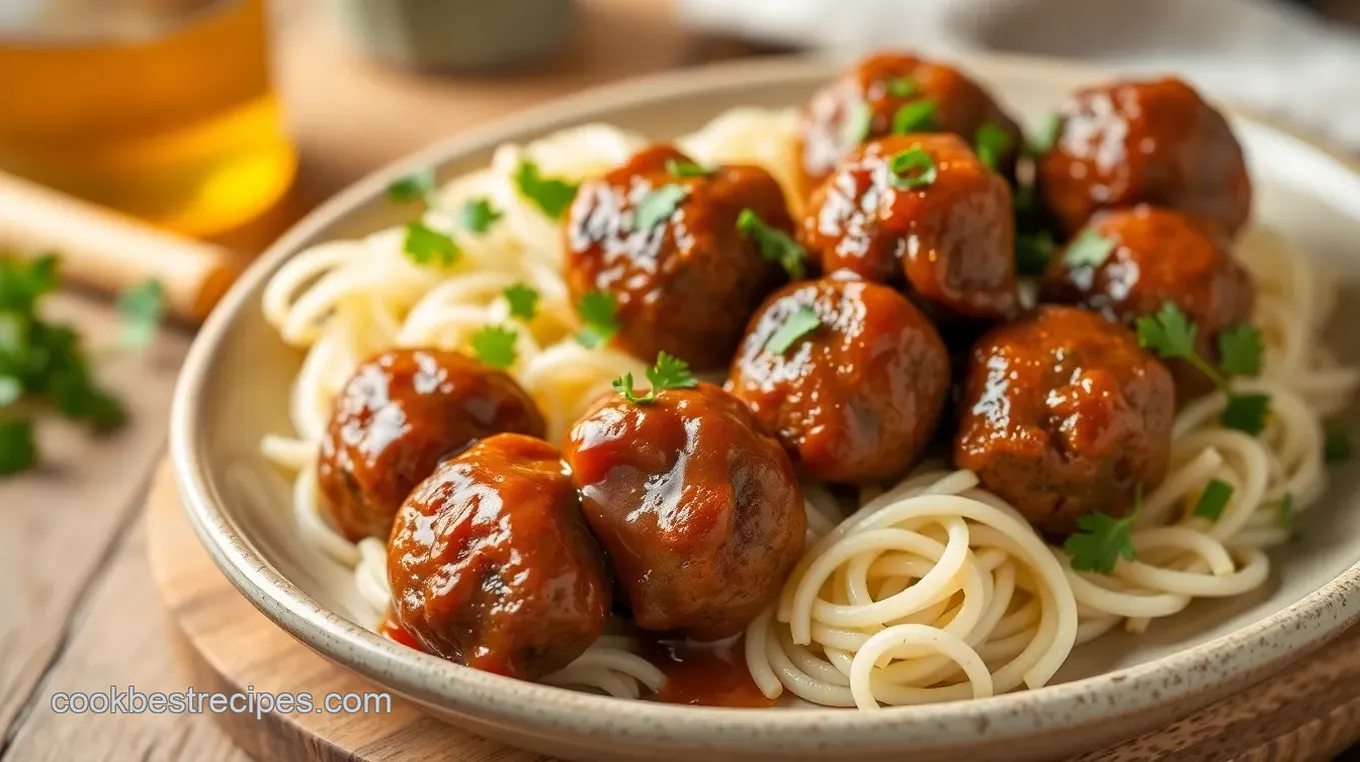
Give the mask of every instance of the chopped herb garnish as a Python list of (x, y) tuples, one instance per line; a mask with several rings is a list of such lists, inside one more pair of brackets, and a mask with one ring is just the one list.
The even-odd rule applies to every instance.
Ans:
[(1051, 234), (1046, 231), (1040, 231), (1036, 233), (1017, 233), (1015, 241), (1017, 270), (1020, 275), (1035, 276), (1043, 274), (1046, 269), (1057, 246)]
[(592, 291), (583, 295), (576, 305), (576, 310), (582, 321), (583, 325), (576, 335), (577, 342), (588, 348), (597, 348), (605, 344), (618, 330), (617, 320), (618, 304), (611, 293), (604, 291)]
[(1265, 394), (1233, 394), (1229, 393), (1227, 405), (1221, 417), (1221, 422), (1225, 427), (1243, 432), (1253, 436), (1260, 434), (1264, 429), (1268, 420), (1270, 397)]
[(868, 103), (862, 100), (856, 100), (846, 105), (846, 110), (843, 118), (841, 134), (842, 143), (847, 146), (859, 145), (868, 137), (872, 129), (873, 115), (872, 109)]
[(535, 317), (537, 309), (537, 304), (540, 295), (535, 289), (523, 282), (518, 282), (506, 288), (502, 293), (509, 305), (511, 316), (527, 321)]
[(684, 186), (671, 184), (651, 189), (639, 200), (633, 212), (631, 230), (636, 231), (649, 231), (670, 218), (688, 195), (688, 190)]
[(752, 209), (746, 208), (738, 215), (737, 230), (755, 241), (762, 257), (780, 263), (793, 279), (801, 279), (805, 274), (805, 251), (789, 234), (779, 229), (768, 226)]
[(899, 107), (893, 117), (891, 130), (893, 134), (906, 134), (915, 132), (936, 130), (936, 105), (932, 100), (922, 99)]
[(665, 169), (667, 173), (673, 176), (682, 178), (695, 177), (707, 177), (716, 171), (715, 167), (702, 165), (688, 161), (678, 161), (674, 159), (668, 159), (665, 163)]
[(433, 267), (447, 267), (457, 263), (462, 251), (451, 237), (429, 227), (420, 221), (412, 221), (406, 225), (403, 246), (403, 251), (408, 258), (417, 265)]
[(0, 477), (10, 476), (29, 469), (37, 463), (38, 453), (32, 422), (25, 420), (2, 420), (0, 424)]
[(1351, 457), (1351, 441), (1347, 431), (1330, 427), (1325, 433), (1324, 450), (1325, 461), (1330, 464), (1334, 464), (1346, 461)]
[(897, 77), (887, 80), (885, 87), (887, 92), (890, 96), (898, 98), (904, 98), (912, 96), (918, 91), (919, 87), (915, 79), (904, 76), (902, 77)]
[(645, 405), (654, 402), (660, 393), (668, 389), (694, 388), (698, 383), (691, 373), (688, 363), (663, 351), (658, 353), (655, 365), (644, 372), (652, 387), (645, 396), (639, 396), (635, 393), (633, 376), (630, 372), (613, 381), (613, 386), (628, 402), (639, 405)]
[(892, 175), (892, 184), (896, 187), (909, 190), (921, 189), (930, 186), (938, 177), (937, 167), (932, 157), (918, 146), (899, 152), (890, 158), (888, 168)]
[(149, 346), (154, 339), (165, 313), (165, 297), (163, 288), (159, 280), (149, 279), (119, 294), (117, 305), (122, 317), (121, 335), (120, 342), (124, 348), (139, 349)]
[(1285, 530), (1288, 535), (1289, 541), (1294, 542), (1298, 541), (1301, 537), (1296, 525), (1296, 513), (1294, 507), (1294, 499), (1292, 493), (1286, 493), (1278, 504), (1279, 520), (1281, 528)]
[(15, 403), (22, 397), (24, 391), (22, 382), (19, 378), (9, 375), (0, 375), (0, 408), (6, 407)]
[(1074, 569), (1085, 571), (1095, 571), (1107, 574), (1113, 572), (1120, 558), (1131, 562), (1136, 555), (1130, 533), (1132, 522), (1142, 508), (1143, 486), (1141, 482), (1135, 486), (1134, 509), (1122, 518), (1116, 519), (1098, 511), (1080, 517), (1077, 521), (1078, 531), (1067, 538), (1063, 546), (1070, 558)]
[(1028, 147), (1029, 153), (1033, 156), (1040, 156), (1050, 151), (1057, 142), (1062, 126), (1062, 117), (1057, 114), (1050, 114), (1045, 119), (1034, 134)]
[(469, 199), (460, 210), (457, 216), (457, 221), (460, 227), (478, 234), (484, 234), (504, 215), (485, 198)]
[(515, 181), (519, 192), (537, 206), (551, 219), (560, 219), (575, 198), (579, 186), (560, 179), (543, 177), (537, 164), (527, 160), (522, 160), (516, 172)]
[(425, 168), (392, 182), (387, 189), (387, 195), (390, 200), (398, 202), (410, 202), (424, 199), (433, 191), (436, 185), (436, 175), (433, 168)]
[(1097, 268), (1104, 264), (1117, 245), (1115, 240), (1105, 237), (1097, 230), (1093, 228), (1085, 231), (1069, 244), (1064, 254), (1064, 262), (1070, 267), (1090, 267)]
[(1260, 331), (1248, 323), (1239, 323), (1219, 333), (1217, 340), (1220, 358), (1219, 367), (1225, 374), (1232, 375), (1254, 376), (1260, 373), (1262, 366), (1264, 346)]
[(1230, 500), (1234, 492), (1233, 486), (1216, 478), (1207, 483), (1194, 508), (1194, 515), (1213, 521), (1217, 521)]
[(1013, 146), (1013, 137), (996, 123), (988, 121), (983, 123), (977, 130), (974, 139), (975, 152), (980, 162), (993, 171), (997, 171), (1000, 165), (1001, 158), (1010, 152)]
[(797, 310), (787, 317), (783, 323), (771, 334), (765, 345), (765, 350), (774, 354), (784, 354), (795, 342), (818, 328), (822, 324), (815, 310), (807, 306), (800, 306)]
[(515, 345), (518, 333), (512, 328), (489, 324), (470, 336), (469, 344), (480, 361), (488, 366), (499, 369), (506, 369), (513, 365), (517, 356)]

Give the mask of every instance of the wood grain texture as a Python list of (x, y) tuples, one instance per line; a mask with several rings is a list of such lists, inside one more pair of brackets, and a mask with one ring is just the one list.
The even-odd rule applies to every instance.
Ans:
[[(178, 502), (171, 477), (163, 470), (150, 494), (146, 516), (153, 573), (172, 623), (178, 656), (198, 687), (231, 692), (253, 684), (257, 690), (307, 690), (313, 693), (377, 690), (371, 685), (307, 649), (253, 609), (217, 569), (197, 543)], [(1072, 762), (1324, 762), (1360, 738), (1360, 630), (1346, 634), (1286, 672), (1156, 732), (1076, 758)], [(475, 737), (424, 715), (413, 705), (395, 698), (393, 714), (273, 716), (262, 720), (222, 715), (216, 719), (242, 747), (258, 758), (323, 762), (395, 760), (447, 760), (451, 762), (530, 762), (544, 758)]]

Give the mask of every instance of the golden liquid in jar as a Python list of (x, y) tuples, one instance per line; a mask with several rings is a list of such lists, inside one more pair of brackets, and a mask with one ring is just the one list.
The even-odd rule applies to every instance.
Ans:
[(264, 0), (2, 0), (0, 12), (0, 169), (185, 233), (205, 235), (235, 227), (269, 208), (288, 189), (294, 174), (297, 156), (282, 127), (279, 105), (270, 85)]

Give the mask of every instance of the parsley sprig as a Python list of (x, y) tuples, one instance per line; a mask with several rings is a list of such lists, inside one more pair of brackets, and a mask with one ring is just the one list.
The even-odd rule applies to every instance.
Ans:
[(1107, 574), (1113, 572), (1120, 558), (1131, 562), (1135, 556), (1135, 549), (1130, 534), (1132, 524), (1142, 507), (1144, 486), (1140, 481), (1135, 488), (1134, 508), (1125, 517), (1116, 519), (1100, 511), (1096, 511), (1081, 517), (1077, 521), (1078, 531), (1068, 537), (1063, 547), (1069, 556), (1074, 569), (1085, 571), (1095, 571)]
[(780, 263), (793, 279), (802, 279), (805, 274), (805, 251), (789, 234), (765, 223), (754, 210), (748, 208), (742, 210), (737, 219), (737, 230), (747, 237), (754, 240), (763, 258)]
[(434, 190), (436, 185), (436, 174), (433, 168), (424, 168), (392, 182), (387, 189), (387, 197), (394, 202), (403, 203), (426, 199)]
[(450, 267), (458, 261), (462, 253), (461, 248), (450, 236), (427, 226), (421, 221), (417, 220), (407, 223), (404, 230), (403, 252), (408, 259), (417, 265), (429, 267)]
[(1219, 367), (1214, 366), (1196, 351), (1197, 326), (1174, 303), (1166, 302), (1156, 314), (1139, 317), (1136, 325), (1140, 345), (1167, 359), (1183, 359), (1208, 377), (1227, 396), (1227, 405), (1221, 417), (1224, 426), (1257, 436), (1264, 428), (1269, 410), (1269, 396), (1264, 394), (1239, 393), (1229, 388), (1228, 377), (1232, 375), (1254, 375), (1260, 372), (1263, 351), (1259, 331), (1250, 325), (1240, 324), (1222, 332), (1218, 338), (1220, 360)]
[(534, 161), (522, 160), (516, 171), (515, 178), (516, 186), (521, 194), (532, 202), (551, 219), (560, 219), (575, 198), (578, 189), (577, 185), (558, 178), (547, 178), (542, 175), (539, 167)]
[(678, 209), (680, 205), (689, 195), (688, 189), (682, 185), (668, 184), (648, 190), (638, 202), (633, 211), (631, 230), (635, 232), (649, 231), (668, 220)]
[(457, 223), (463, 228), (478, 234), (484, 234), (499, 220), (503, 217), (502, 213), (494, 207), (487, 198), (474, 198), (467, 201), (457, 214)]
[(576, 305), (577, 314), (581, 317), (583, 324), (576, 336), (577, 343), (588, 348), (597, 348), (602, 346), (614, 336), (618, 329), (617, 315), (618, 305), (613, 295), (606, 291), (589, 291), (579, 299)]
[(518, 282), (502, 290), (502, 295), (508, 303), (510, 315), (525, 321), (533, 320), (537, 312), (537, 305), (540, 295), (534, 288), (523, 282)]
[(487, 325), (470, 336), (469, 342), (476, 356), (487, 366), (498, 369), (505, 369), (511, 367), (517, 359), (515, 345), (518, 335), (515, 329), (499, 325)]
[(691, 373), (688, 363), (664, 352), (659, 352), (654, 366), (646, 370), (645, 375), (652, 386), (646, 395), (638, 395), (634, 388), (634, 379), (631, 372), (613, 381), (613, 386), (628, 402), (638, 405), (652, 404), (660, 393), (668, 389), (693, 388), (698, 383)]

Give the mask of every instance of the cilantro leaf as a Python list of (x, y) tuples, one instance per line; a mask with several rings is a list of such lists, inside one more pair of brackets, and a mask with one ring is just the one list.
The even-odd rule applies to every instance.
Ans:
[(895, 134), (908, 134), (914, 132), (930, 131), (936, 129), (936, 105), (931, 99), (922, 99), (899, 107), (893, 116), (891, 132)]
[(1208, 519), (1212, 521), (1217, 521), (1234, 493), (1233, 486), (1215, 477), (1207, 483), (1194, 508), (1194, 515)]
[(918, 84), (914, 78), (906, 76), (892, 78), (888, 80), (885, 85), (885, 89), (890, 96), (898, 98), (904, 98), (912, 96), (917, 92), (919, 88)]
[(537, 164), (527, 160), (522, 160), (515, 174), (515, 182), (520, 193), (532, 202), (551, 219), (560, 219), (575, 198), (578, 189), (577, 185), (560, 179), (543, 177)]
[(1007, 154), (1013, 146), (1013, 138), (1008, 132), (994, 122), (986, 121), (977, 130), (974, 137), (975, 152), (980, 162), (993, 171), (997, 171), (1000, 165), (1001, 158)]
[(1329, 427), (1325, 434), (1324, 451), (1324, 458), (1327, 463), (1334, 464), (1346, 461), (1351, 457), (1352, 446), (1348, 432), (1344, 430)]
[(498, 369), (506, 369), (513, 365), (517, 357), (515, 346), (518, 334), (514, 329), (505, 326), (487, 325), (470, 336), (469, 342), (478, 359), (487, 366)]
[(684, 186), (671, 184), (649, 190), (638, 202), (633, 212), (631, 231), (649, 231), (658, 225), (663, 223), (673, 215), (690, 192)]
[(518, 282), (504, 289), (502, 294), (509, 304), (511, 316), (527, 321), (535, 317), (540, 296), (536, 290), (524, 282)]
[(504, 215), (485, 198), (469, 199), (460, 210), (457, 216), (458, 226), (478, 234), (484, 234)]
[(691, 373), (688, 363), (664, 352), (659, 352), (654, 366), (646, 370), (645, 374), (652, 387), (645, 396), (640, 396), (635, 393), (633, 376), (630, 372), (613, 381), (613, 387), (630, 403), (642, 405), (653, 403), (659, 394), (667, 389), (694, 388), (698, 383)]
[(166, 306), (163, 285), (157, 280), (149, 279), (119, 294), (117, 305), (122, 317), (121, 343), (124, 348), (140, 349), (150, 345), (154, 339), (163, 318)]
[(597, 290), (585, 293), (576, 304), (576, 309), (583, 322), (583, 326), (577, 334), (576, 341), (587, 348), (597, 348), (603, 345), (614, 336), (618, 329), (617, 319), (618, 305), (611, 293)]
[(1268, 417), (1270, 397), (1265, 394), (1243, 394), (1229, 393), (1228, 403), (1221, 417), (1222, 424), (1228, 428), (1238, 430), (1254, 436), (1264, 430)]
[(1045, 119), (1033, 136), (1028, 148), (1029, 153), (1033, 156), (1040, 156), (1050, 151), (1057, 143), (1063, 123), (1062, 117), (1058, 114), (1050, 114)]
[(26, 420), (0, 420), (0, 477), (13, 475), (31, 468), (37, 463), (38, 454), (33, 424)]
[(1117, 248), (1116, 240), (1103, 236), (1097, 229), (1089, 228), (1069, 244), (1064, 253), (1064, 262), (1070, 267), (1088, 267), (1097, 268), (1103, 265), (1111, 253)]
[(1189, 359), (1195, 356), (1195, 344), (1197, 328), (1173, 302), (1165, 302), (1159, 311), (1153, 315), (1140, 316), (1135, 323), (1140, 345), (1153, 351), (1163, 358), (1172, 359)]
[(695, 177), (706, 177), (716, 172), (716, 167), (703, 165), (687, 161), (678, 161), (674, 159), (667, 159), (664, 166), (667, 173), (673, 176), (682, 178)]
[(433, 267), (447, 267), (456, 263), (462, 254), (461, 249), (451, 237), (429, 227), (419, 220), (406, 224), (403, 246), (404, 255), (417, 265)]
[(1034, 276), (1041, 275), (1047, 268), (1053, 253), (1057, 246), (1051, 234), (1046, 231), (1040, 231), (1036, 233), (1017, 233), (1015, 241), (1015, 252), (1017, 272), (1022, 275), (1029, 275)]
[(387, 189), (387, 195), (390, 200), (402, 203), (424, 199), (435, 189), (436, 181), (436, 175), (433, 168), (425, 168), (392, 182)]
[(899, 152), (892, 156), (888, 163), (888, 169), (892, 176), (892, 185), (900, 189), (913, 190), (929, 187), (939, 177), (935, 160), (923, 149), (918, 146)]
[(813, 331), (821, 325), (821, 321), (815, 310), (807, 306), (800, 306), (795, 312), (786, 317), (783, 323), (769, 337), (765, 345), (765, 350), (774, 354), (784, 354), (796, 341)]
[(856, 100), (847, 105), (841, 127), (841, 139), (843, 144), (847, 146), (859, 145), (868, 137), (872, 129), (873, 113), (869, 104), (862, 100)]
[(793, 279), (801, 279), (805, 274), (805, 251), (787, 232), (769, 226), (750, 208), (742, 210), (737, 219), (737, 230), (747, 237), (754, 240), (762, 257), (780, 263)]
[(1095, 571), (1108, 574), (1114, 570), (1120, 558), (1130, 561), (1136, 556), (1129, 530), (1135, 517), (1141, 509), (1143, 496), (1143, 486), (1140, 482), (1135, 489), (1134, 509), (1124, 518), (1116, 519), (1098, 511), (1080, 517), (1077, 522), (1078, 531), (1067, 538), (1063, 547), (1070, 557), (1074, 570)]
[(1263, 340), (1259, 330), (1244, 321), (1221, 332), (1216, 339), (1220, 357), (1219, 367), (1225, 375), (1257, 376), (1261, 371), (1264, 349)]
[(56, 289), (59, 258), (54, 254), (46, 254), (30, 261), (25, 262), (0, 256), (0, 309), (20, 313), (31, 313), (39, 300)]

